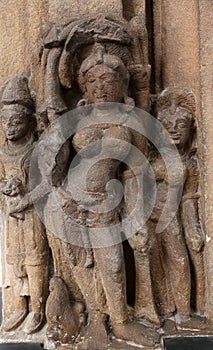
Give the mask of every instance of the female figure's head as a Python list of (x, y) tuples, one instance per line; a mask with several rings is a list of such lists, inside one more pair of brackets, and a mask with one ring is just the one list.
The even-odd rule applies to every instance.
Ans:
[(157, 102), (158, 112), (158, 119), (162, 124), (165, 129), (169, 132), (173, 144), (174, 144), (180, 149), (186, 150), (191, 146), (195, 133), (195, 123), (196, 103), (194, 94), (189, 90), (185, 88), (177, 87), (169, 87), (162, 92), (159, 97)]
[(122, 61), (118, 56), (105, 53), (104, 47), (98, 44), (95, 47), (95, 52), (83, 61), (80, 68), (78, 82), (86, 100), (86, 104), (109, 102), (123, 102), (125, 97), (127, 96), (129, 81), (129, 74), (127, 69)]

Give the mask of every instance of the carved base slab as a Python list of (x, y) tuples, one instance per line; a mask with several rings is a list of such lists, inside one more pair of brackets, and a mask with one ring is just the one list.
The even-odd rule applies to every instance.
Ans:
[(56, 348), (51, 344), (50, 344), (46, 337), (46, 326), (40, 331), (34, 334), (28, 335), (25, 334), (23, 330), (23, 326), (21, 326), (15, 331), (17, 332), (10, 332), (6, 333), (0, 329), (0, 350), (11, 350), (15, 349), (20, 350), (32, 350), (30, 349), (35, 350), (44, 349), (53, 350)]
[(56, 349), (59, 350), (140, 350), (138, 349), (145, 350), (163, 350), (163, 347), (159, 347), (151, 349), (150, 348), (146, 348), (141, 346), (135, 346), (127, 344), (122, 342), (122, 344), (108, 344), (110, 345), (106, 348), (104, 349), (94, 349), (90, 347), (88, 348), (89, 347), (82, 348), (82, 345), (81, 347), (75, 346), (60, 346)]
[[(61, 345), (55, 346), (54, 342), (49, 342), (46, 337), (46, 325), (40, 332), (30, 335), (26, 335), (24, 332), (24, 324), (17, 329), (16, 332), (10, 332), (6, 333), (0, 330), (0, 350), (37, 350), (41, 349), (50, 350), (140, 350), (138, 349), (147, 350), (201, 350), (211, 350), (213, 347), (213, 337), (211, 327), (206, 324), (206, 328), (201, 331), (183, 330), (177, 330), (174, 320), (167, 320), (162, 330), (162, 335), (161, 344), (152, 349), (116, 339), (110, 335), (108, 344), (100, 344), (103, 346), (92, 346), (92, 338), (90, 345), (83, 336), (81, 343), (70, 345)], [(192, 343), (194, 347), (190, 347)]]
[[(45, 331), (44, 329), (35, 335), (28, 336), (24, 335), (23, 331), (20, 330), (20, 332), (15, 334), (10, 333), (0, 332), (0, 350), (32, 350), (37, 350), (41, 349), (48, 350), (104, 350), (137, 350), (141, 349), (146, 350), (163, 350), (163, 346), (158, 346), (154, 348), (149, 348), (137, 345), (136, 344), (115, 339), (111, 339), (107, 345), (102, 347), (94, 347), (87, 342), (82, 341), (82, 342), (78, 344), (68, 345), (60, 345), (56, 346), (53, 342), (48, 341), (45, 336)], [(44, 347), (43, 347), (38, 344), (44, 344)]]
[(120, 340), (113, 338), (114, 339), (110, 339), (109, 343), (107, 345), (100, 347), (94, 347), (87, 343), (87, 344), (83, 342), (78, 344), (72, 345), (62, 345), (57, 347), (57, 350), (140, 350), (138, 349), (145, 350), (162, 350), (164, 349), (163, 340), (162, 338), (162, 345), (159, 344), (157, 347), (157, 345), (153, 348), (144, 347), (133, 343)]
[[(210, 337), (191, 337), (185, 337), (165, 339), (165, 347), (158, 347), (153, 350), (163, 350), (161, 349), (170, 350), (212, 350), (213, 346), (213, 337), (209, 336)], [(3, 344), (0, 344), (0, 350), (40, 350), (44, 348), (40, 344), (30, 343), (32, 344), (22, 343), (7, 343)], [(113, 340), (108, 346), (105, 350), (118, 350), (116, 349), (125, 350), (136, 350), (141, 349), (146, 350), (150, 350), (150, 349), (142, 347), (131, 345), (121, 341)], [(102, 350), (100, 349), (94, 349), (85, 347), (81, 346), (73, 345), (66, 345), (57, 347), (57, 350)]]

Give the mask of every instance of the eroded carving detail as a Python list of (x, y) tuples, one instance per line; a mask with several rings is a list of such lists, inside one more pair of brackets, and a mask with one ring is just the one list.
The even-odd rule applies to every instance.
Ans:
[[(40, 329), (43, 325), (45, 320), (45, 305), (48, 292), (48, 262), (49, 250), (44, 226), (33, 209), (31, 200), (28, 194), (29, 190), (29, 168), (35, 140), (35, 130), (34, 107), (28, 86), (28, 79), (24, 76), (16, 76), (7, 83), (4, 90), (1, 101), (2, 106), (1, 111), (1, 119), (5, 137), (5, 143), (1, 151), (1, 178), (5, 183), (1, 190), (5, 200), (4, 211), (7, 220), (4, 242), (5, 248), (4, 252), (5, 264), (3, 292), (3, 306), (4, 310), (3, 329), (7, 332), (15, 329), (26, 319), (24, 329), (27, 334), (33, 333)], [(20, 213), (15, 210), (16, 205), (25, 202), (25, 210)], [(30, 300), (31, 310), (29, 310), (29, 304), (28, 299)]]
[[(39, 88), (36, 107), (37, 125), (34, 117), (35, 107), (29, 89), (27, 76), (17, 76), (6, 83), (1, 99), (1, 117), (5, 134), (5, 144), (1, 152), (1, 179), (2, 207), (6, 218), (4, 284), (4, 317), (3, 328), (5, 332), (16, 330), (21, 324), (27, 334), (37, 333), (44, 324), (46, 311), (47, 327), (47, 337), (55, 348), (104, 349), (113, 344), (112, 335), (123, 340), (121, 347), (130, 349), (125, 341), (131, 341), (145, 347), (152, 348), (159, 344), (160, 333), (156, 329), (164, 326), (165, 320), (173, 316), (178, 329), (206, 329), (205, 318), (197, 317), (193, 313), (205, 314), (205, 274), (203, 254), (204, 236), (201, 228), (198, 209), (199, 191), (199, 171), (196, 148), (196, 135), (195, 118), (196, 106), (194, 94), (187, 89), (178, 87), (167, 88), (160, 95), (157, 102), (158, 119), (169, 134), (169, 143), (163, 143), (169, 154), (169, 166), (164, 163), (159, 150), (149, 152), (149, 140), (132, 127), (126, 125), (135, 106), (149, 112), (149, 98), (150, 67), (148, 61), (148, 39), (145, 25), (136, 16), (128, 22), (121, 18), (102, 17), (84, 20), (71, 20), (67, 25), (49, 24), (43, 27), (43, 41), (40, 53), (41, 63)], [(135, 148), (150, 160), (158, 190), (155, 205), (148, 223), (140, 226), (140, 217), (129, 223), (140, 228), (128, 240), (134, 256), (135, 272), (135, 301), (131, 311), (127, 303), (127, 283), (124, 252), (122, 243), (121, 220), (134, 210), (137, 197), (141, 193), (140, 211), (143, 218), (145, 207), (143, 193), (144, 177), (148, 175), (143, 161), (139, 160)], [(58, 121), (63, 113), (78, 107), (79, 118), (72, 138), (63, 140), (63, 129)], [(29, 168), (36, 139), (40, 139), (38, 163), (39, 183), (34, 189), (29, 187)], [(167, 199), (168, 177), (172, 180), (168, 214), (171, 218), (169, 225), (159, 234), (155, 231)], [(115, 199), (120, 189), (114, 180), (122, 181), (124, 190), (120, 202), (113, 206), (109, 199)], [(35, 209), (41, 198), (44, 202), (42, 216), (46, 231)], [(170, 149), (172, 144), (176, 146), (181, 158), (181, 170)], [(50, 126), (53, 131), (52, 138), (48, 139), (43, 132)], [(49, 271), (49, 248), (52, 253), (53, 272)], [(116, 123), (109, 122), (113, 115), (116, 119)], [(154, 190), (151, 184), (149, 190), (152, 197)], [(70, 167), (77, 154), (77, 163)], [(104, 226), (105, 236), (99, 235)], [(107, 103), (111, 103), (111, 108), (107, 109)], [(126, 106), (123, 111), (119, 104)], [(183, 195), (179, 191), (183, 185)]]
[[(150, 225), (150, 230), (154, 232), (159, 219), (165, 204), (168, 188), (168, 171), (172, 173), (172, 180), (173, 192), (170, 199), (170, 207), (168, 213), (172, 215), (174, 206), (177, 201), (180, 201), (179, 209), (170, 223), (163, 232), (155, 233), (155, 243), (152, 249), (152, 264), (153, 284), (156, 294), (156, 303), (159, 314), (166, 318), (171, 317), (177, 310), (176, 321), (178, 327), (196, 329), (202, 328), (202, 323), (201, 319), (191, 318), (192, 291), (194, 296), (194, 311), (204, 316), (205, 304), (205, 277), (203, 257), (204, 234), (201, 229), (198, 211), (198, 200), (200, 195), (198, 191), (199, 183), (199, 170), (196, 149), (195, 131), (196, 133), (195, 119), (196, 105), (195, 98), (192, 92), (184, 88), (178, 87), (172, 87), (164, 90), (160, 95), (158, 99), (158, 118), (167, 132), (168, 131), (172, 144), (176, 145), (181, 157), (182, 165), (182, 169), (176, 166), (176, 160), (170, 150), (170, 145), (164, 145), (171, 154), (170, 164), (167, 170), (164, 162), (159, 153), (153, 152), (151, 156), (151, 163), (155, 173), (155, 177), (157, 185), (157, 192), (156, 203), (151, 216)], [(193, 278), (195, 284), (192, 290), (192, 284)], [(183, 193), (179, 193), (183, 185)]]

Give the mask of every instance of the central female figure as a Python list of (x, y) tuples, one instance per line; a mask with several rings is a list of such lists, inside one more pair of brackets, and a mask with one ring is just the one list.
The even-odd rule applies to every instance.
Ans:
[[(80, 103), (86, 105), (93, 105), (91, 114), (82, 119), (73, 139), (73, 146), (80, 156), (80, 162), (70, 173), (72, 192), (79, 211), (84, 214), (84, 226), (87, 230), (94, 229), (101, 232), (93, 236), (92, 243), (95, 267), (98, 272), (106, 299), (108, 313), (110, 317), (113, 332), (116, 337), (137, 343), (146, 346), (152, 346), (154, 342), (153, 335), (146, 334), (145, 327), (134, 321), (130, 321), (126, 297), (126, 289), (125, 266), (122, 243), (120, 238), (121, 232), (119, 225), (120, 206), (111, 205), (109, 200), (110, 194), (116, 194), (116, 185), (107, 191), (107, 187), (113, 179), (118, 179), (121, 162), (131, 155), (131, 146), (133, 145), (140, 149), (145, 147), (146, 142), (142, 135), (139, 139), (135, 132), (125, 126), (125, 120), (130, 116), (119, 111), (119, 103), (126, 103), (131, 100), (127, 95), (129, 80), (129, 72), (119, 57), (105, 53), (104, 47), (97, 45), (94, 52), (82, 62), (80, 69), (78, 80), (80, 88), (84, 94), (84, 98)], [(100, 242), (100, 249), (98, 243), (103, 227), (105, 234), (104, 239), (107, 243)], [(76, 274), (75, 278), (80, 285), (83, 293), (85, 283), (77, 280), (81, 277)], [(117, 118), (115, 123), (106, 122), (112, 114)], [(106, 108), (106, 102), (116, 102), (110, 110)], [(86, 173), (86, 182), (80, 180)], [(113, 238), (115, 233), (118, 238), (116, 243)], [(117, 224), (117, 233), (112, 229)], [(88, 304), (91, 303), (87, 295), (86, 299)], [(92, 123), (88, 122), (92, 118)]]

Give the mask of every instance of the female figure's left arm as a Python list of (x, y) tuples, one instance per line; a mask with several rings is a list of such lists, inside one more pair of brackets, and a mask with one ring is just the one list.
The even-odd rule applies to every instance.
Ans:
[(197, 157), (195, 156), (190, 158), (188, 162), (187, 177), (184, 187), (184, 191), (181, 204), (181, 215), (184, 232), (186, 241), (188, 248), (198, 253), (200, 252), (204, 244), (204, 235), (200, 223), (198, 207), (198, 200), (200, 196), (198, 192), (199, 184), (199, 173)]

